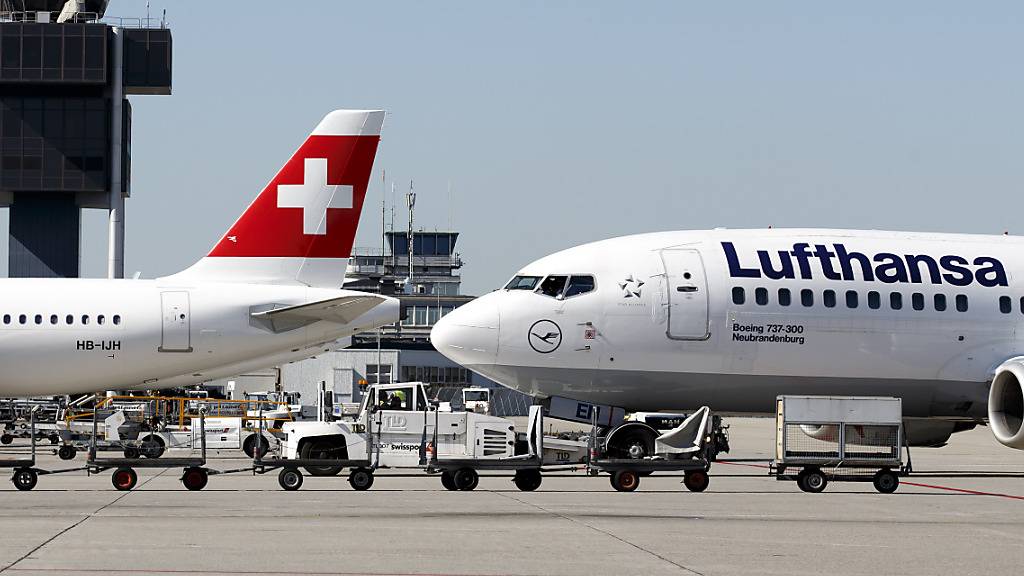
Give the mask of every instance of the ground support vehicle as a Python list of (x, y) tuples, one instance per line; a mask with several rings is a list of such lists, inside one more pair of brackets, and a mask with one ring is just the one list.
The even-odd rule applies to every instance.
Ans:
[(212, 471), (206, 467), (207, 455), (206, 429), (205, 431), (206, 418), (204, 410), (200, 409), (198, 418), (193, 419), (192, 426), (199, 431), (198, 435), (193, 435), (193, 439), (198, 438), (200, 445), (200, 456), (151, 459), (119, 458), (102, 458), (98, 456), (96, 440), (98, 436), (98, 420), (94, 410), (93, 427), (93, 443), (89, 451), (85, 468), (89, 474), (97, 474), (112, 469), (111, 482), (117, 490), (131, 490), (137, 485), (138, 479), (136, 468), (162, 468), (181, 467), (183, 471), (181, 481), (187, 490), (201, 490), (208, 484), (208, 478)]
[(38, 476), (83, 470), (85, 467), (79, 467), (55, 470), (46, 470), (36, 467), (37, 443), (41, 436), (37, 432), (34, 417), (34, 410), (29, 417), (29, 433), (27, 437), (31, 440), (29, 458), (8, 458), (0, 457), (0, 468), (13, 469), (12, 482), (17, 489), (23, 491), (31, 490), (38, 484)]
[(877, 492), (890, 493), (897, 491), (899, 478), (911, 473), (910, 455), (903, 428), (901, 399), (880, 397), (804, 396), (783, 395), (777, 398), (776, 421), (776, 455), (769, 468), (769, 474), (780, 480), (794, 480), (802, 491), (813, 493), (823, 492), (829, 482), (872, 482)]
[(658, 436), (654, 441), (653, 454), (636, 457), (623, 457), (616, 451), (609, 450), (609, 437), (621, 430), (628, 430), (628, 424), (615, 428), (605, 437), (599, 436), (596, 409), (594, 415), (590, 457), (587, 463), (588, 474), (593, 475), (608, 473), (612, 487), (617, 491), (628, 492), (635, 491), (639, 486), (641, 477), (656, 472), (684, 471), (683, 484), (692, 492), (702, 492), (709, 486), (710, 480), (708, 473), (710, 466), (707, 447), (712, 438), (711, 429), (712, 416), (709, 407), (702, 407), (684, 420), (676, 427)]

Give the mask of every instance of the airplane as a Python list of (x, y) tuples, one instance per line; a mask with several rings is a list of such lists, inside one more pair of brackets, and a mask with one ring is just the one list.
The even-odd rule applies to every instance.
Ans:
[(182, 386), (306, 358), (328, 350), (337, 339), (399, 321), (399, 303), (395, 298), (341, 289), (383, 124), (384, 111), (338, 110), (328, 113), (285, 164), (205, 257), (180, 273), (154, 279), (0, 279), (0, 396), (11, 397), (77, 394), (103, 390), (154, 389)]
[(524, 266), (503, 288), (473, 300), (441, 318), (430, 333), (435, 348), (452, 360), (503, 385), (543, 399), (557, 397), (637, 411), (689, 410), (706, 404), (722, 414), (772, 414), (781, 394), (901, 396), (910, 445), (939, 446), (953, 433), (987, 423), (1000, 444), (1024, 450), (1024, 343), (1018, 331), (1024, 328), (1024, 238), (1011, 236), (815, 229), (717, 230), (639, 234), (599, 241), (560, 251)]

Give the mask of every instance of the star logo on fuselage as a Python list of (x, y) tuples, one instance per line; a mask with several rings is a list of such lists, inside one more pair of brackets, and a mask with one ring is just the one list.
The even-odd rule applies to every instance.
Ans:
[(645, 283), (641, 280), (637, 279), (631, 274), (623, 281), (619, 282), (619, 286), (623, 291), (624, 298), (640, 298), (642, 292), (641, 288)]

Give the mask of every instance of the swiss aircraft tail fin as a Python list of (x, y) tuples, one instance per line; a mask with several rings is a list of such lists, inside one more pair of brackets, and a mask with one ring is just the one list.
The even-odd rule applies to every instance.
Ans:
[(384, 111), (336, 110), (326, 115), (304, 142), (207, 255), (175, 277), (215, 281), (277, 284), (301, 284), (316, 287), (338, 288), (342, 286), (378, 144), (384, 116)]

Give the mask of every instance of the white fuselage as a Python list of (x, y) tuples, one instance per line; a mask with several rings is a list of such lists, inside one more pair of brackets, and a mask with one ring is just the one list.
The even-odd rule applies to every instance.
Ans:
[(320, 320), (292, 330), (274, 332), (251, 318), (250, 313), (356, 294), (350, 291), (266, 284), (186, 282), (170, 277), (156, 280), (4, 279), (0, 284), (0, 396), (35, 396), (130, 388), (156, 389), (190, 384), (307, 357), (328, 349), (331, 341), (396, 320), (398, 305), (392, 299), (347, 324)]
[[(720, 412), (770, 413), (778, 394), (854, 394), (902, 396), (906, 416), (981, 421), (985, 416), (988, 385), (995, 367), (1022, 352), (1024, 241), (1018, 237), (806, 229), (802, 230), (720, 230), (655, 233), (606, 240), (562, 251), (527, 265), (516, 276), (541, 278), (533, 289), (501, 289), (473, 301), (442, 318), (431, 335), (436, 347), (454, 360), (502, 384), (537, 396), (560, 396), (640, 410), (689, 409), (708, 404)], [(590, 275), (595, 288), (566, 298), (544, 295), (539, 288), (548, 275)]]

